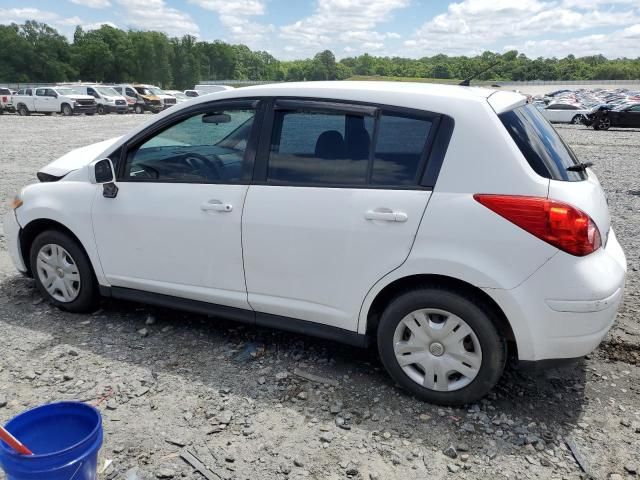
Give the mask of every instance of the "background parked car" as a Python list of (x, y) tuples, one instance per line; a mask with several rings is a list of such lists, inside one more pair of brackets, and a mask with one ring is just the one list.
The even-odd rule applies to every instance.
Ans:
[(102, 114), (100, 115), (114, 112), (122, 114), (126, 113), (128, 111), (127, 100), (110, 86), (96, 85), (74, 85), (74, 89), (84, 94), (89, 95), (95, 98), (97, 105), (97, 113)]
[(10, 89), (6, 88), (0, 88), (0, 114), (2, 114), (6, 111), (14, 111), (11, 101), (12, 93)]
[[(128, 109), (129, 111), (137, 113), (144, 113), (145, 110), (144, 101), (135, 90), (132, 85), (112, 85), (111, 88), (113, 88), (116, 92), (124, 97), (127, 103)], [(139, 108), (140, 111), (137, 111), (136, 106), (137, 102), (142, 104)]]
[(199, 91), (195, 90), (185, 90), (184, 93), (187, 97), (196, 97), (200, 96), (201, 93)]
[(156, 86), (144, 84), (133, 85), (135, 89), (141, 96), (155, 97), (155, 99), (159, 99), (161, 103), (162, 109), (168, 108), (176, 104), (178, 102), (174, 96), (168, 94), (158, 87)]
[(544, 117), (552, 123), (566, 123), (581, 124), (590, 110), (579, 105), (562, 103), (551, 103), (546, 108), (540, 109)]
[(67, 117), (76, 113), (83, 113), (89, 115), (95, 114), (97, 110), (97, 105), (95, 99), (91, 96), (82, 94), (70, 87), (66, 86), (55, 86), (51, 87), (28, 88), (17, 91), (19, 93), (11, 98), (15, 109), (19, 115), (24, 116), (34, 113), (42, 113), (46, 115), (50, 115), (54, 113), (61, 113)]
[(165, 94), (166, 93), (175, 97), (178, 104), (189, 100), (190, 98), (181, 91), (177, 90), (165, 90)]
[(607, 130), (611, 127), (628, 128), (640, 128), (640, 103), (635, 104), (625, 104), (612, 108), (608, 106), (601, 106), (590, 113), (585, 120), (585, 125), (591, 126), (596, 130)]

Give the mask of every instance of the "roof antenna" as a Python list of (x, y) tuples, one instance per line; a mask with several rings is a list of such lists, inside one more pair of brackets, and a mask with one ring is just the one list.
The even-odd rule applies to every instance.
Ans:
[(503, 55), (495, 62), (488, 67), (480, 71), (473, 74), (458, 84), (460, 86), (470, 86), (470, 81), (474, 79), (478, 76), (494, 68), (503, 62), (510, 61), (514, 60), (517, 56), (518, 51), (514, 50), (510, 50), (512, 51), (507, 52)]

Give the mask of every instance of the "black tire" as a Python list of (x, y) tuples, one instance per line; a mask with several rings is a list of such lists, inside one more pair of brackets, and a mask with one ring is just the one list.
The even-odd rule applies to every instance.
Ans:
[(609, 129), (611, 125), (611, 120), (606, 117), (605, 117), (601, 119), (598, 124), (598, 130), (607, 130)]
[(581, 115), (576, 115), (572, 118), (571, 122), (572, 124), (576, 124), (578, 125), (583, 123), (583, 116)]
[[(91, 312), (96, 309), (99, 299), (99, 290), (91, 264), (85, 251), (77, 241), (67, 234), (56, 230), (48, 230), (39, 234), (32, 243), (30, 251), (30, 265), (37, 288), (44, 297), (59, 308), (70, 312), (81, 313)], [(37, 263), (37, 257), (42, 247), (49, 244), (58, 245), (66, 250), (76, 264), (80, 278), (80, 285), (78, 294), (73, 301), (67, 302), (60, 301), (52, 296), (44, 286), (38, 272)]]
[(50, 116), (54, 113), (52, 112), (44, 112), (44, 115), (46, 116)]
[[(498, 382), (504, 369), (507, 353), (505, 338), (501, 336), (492, 320), (495, 314), (482, 300), (466, 293), (462, 295), (452, 290), (433, 285), (419, 288), (403, 293), (390, 302), (381, 317), (377, 333), (378, 350), (383, 364), (394, 381), (417, 397), (428, 402), (443, 405), (463, 405), (477, 401), (487, 394)], [(482, 359), (476, 377), (467, 385), (454, 391), (436, 391), (419, 384), (408, 376), (399, 364), (394, 351), (394, 334), (399, 323), (413, 311), (430, 308), (446, 311), (464, 320), (476, 336), (482, 353)]]
[(97, 113), (100, 115), (105, 115), (106, 113), (106, 111), (103, 105), (101, 104), (99, 104), (97, 108)]
[(18, 106), (18, 110), (17, 111), (19, 116), (29, 116), (30, 114), (29, 110), (28, 109), (25, 105), (22, 104)]
[(70, 105), (65, 103), (61, 105), (61, 112), (63, 116), (71, 116), (73, 115), (73, 111)]
[(144, 112), (144, 108), (142, 105), (138, 104), (137, 103), (134, 107), (134, 112), (137, 114), (143, 114)]

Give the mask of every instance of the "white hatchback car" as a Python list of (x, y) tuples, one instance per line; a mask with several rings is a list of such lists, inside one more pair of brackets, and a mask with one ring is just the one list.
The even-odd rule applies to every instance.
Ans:
[(607, 200), (593, 171), (579, 161), (537, 109), (516, 93), (440, 85), (365, 82), (324, 82), (247, 87), (204, 96), (163, 113), (130, 134), (72, 151), (39, 171), (40, 182), (23, 188), (3, 224), (17, 270), (33, 276), (41, 293), (66, 311), (85, 312), (95, 308), (100, 295), (231, 318), (364, 346), (376, 343), (383, 363), (395, 382), (424, 400), (444, 404), (465, 404), (484, 396), (499, 380), (509, 353), (522, 363), (581, 357), (595, 349), (613, 323), (624, 289), (626, 260), (610, 224)]

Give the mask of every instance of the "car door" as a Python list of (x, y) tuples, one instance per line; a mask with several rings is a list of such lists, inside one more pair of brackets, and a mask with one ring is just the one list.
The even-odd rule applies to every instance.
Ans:
[(625, 127), (640, 127), (640, 105), (635, 105), (618, 112), (618, 118), (617, 125)]
[(256, 163), (256, 174), (248, 193), (243, 216), (243, 248), (248, 299), (258, 318), (279, 319), (273, 315), (295, 318), (354, 331), (362, 302), (368, 290), (382, 277), (403, 263), (410, 251), (419, 224), (431, 193), (430, 189), (419, 184), (427, 155), (428, 140), (440, 118), (423, 112), (399, 112), (379, 109), (374, 106), (352, 105), (319, 101), (277, 100), (266, 123), (271, 125), (270, 132), (261, 141)]
[(46, 112), (50, 111), (51, 106), (49, 105), (51, 98), (47, 96), (47, 89), (43, 88), (35, 89), (34, 103), (34, 107), (35, 111), (40, 112)]
[(120, 154), (117, 169), (117, 198), (106, 198), (101, 190), (97, 193), (93, 207), (93, 223), (97, 247), (105, 276), (112, 286), (153, 292), (228, 306), (248, 309), (241, 248), (241, 215), (252, 170), (258, 106), (256, 101), (237, 101), (228, 103), (214, 102), (197, 106), (156, 123), (127, 143)]

